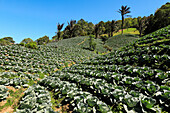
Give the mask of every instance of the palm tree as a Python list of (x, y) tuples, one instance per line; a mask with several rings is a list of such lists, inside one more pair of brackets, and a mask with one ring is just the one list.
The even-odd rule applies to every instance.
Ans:
[(68, 25), (66, 28), (69, 32), (70, 36), (70, 39), (73, 35), (73, 33), (75, 29), (76, 20), (70, 20), (72, 21), (68, 22), (67, 21)]
[[(63, 28), (64, 24), (65, 23), (61, 24), (58, 23), (57, 27), (57, 31), (58, 41), (60, 39), (61, 33), (61, 29)], [(57, 37), (56, 40), (57, 42)]]
[(123, 29), (124, 19), (124, 15), (128, 14), (129, 13), (130, 13), (129, 9), (131, 8), (126, 6), (128, 5), (124, 6), (121, 6), (121, 10), (120, 8), (118, 12), (121, 14), (122, 18), (122, 26), (121, 24), (122, 31), (122, 35), (123, 33)]

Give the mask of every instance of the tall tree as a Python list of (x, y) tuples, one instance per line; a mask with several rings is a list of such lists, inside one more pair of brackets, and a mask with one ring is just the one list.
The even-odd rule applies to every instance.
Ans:
[(64, 29), (68, 30), (70, 39), (73, 35), (73, 33), (75, 29), (76, 20), (70, 20), (72, 21), (66, 23), (68, 23), (68, 26)]
[(87, 35), (92, 35), (94, 31), (94, 27), (95, 25), (91, 22), (88, 23)]
[(114, 20), (113, 19), (110, 25), (111, 27), (111, 38), (113, 36), (113, 32), (117, 30), (118, 30), (117, 22)]
[(95, 37), (98, 38), (100, 32), (100, 28), (99, 24), (96, 24), (94, 30)]
[(130, 23), (129, 20), (126, 20), (125, 23), (125, 27), (127, 28), (127, 32), (129, 27), (130, 27)]
[(140, 18), (142, 17), (138, 17), (137, 20), (138, 24), (137, 25), (137, 29), (138, 29), (140, 33), (140, 38), (143, 32), (146, 28), (147, 26), (146, 27), (147, 23), (147, 18), (146, 17)]
[(104, 28), (105, 26), (105, 34), (108, 34), (109, 37), (111, 37), (111, 28), (110, 24), (111, 26), (111, 21), (108, 21), (106, 22)]
[(78, 27), (79, 25), (79, 30), (77, 31), (79, 31), (78, 35), (80, 36), (84, 36), (87, 35), (88, 23), (88, 22), (83, 19), (80, 19), (77, 23)]
[(121, 6), (121, 10), (120, 8), (118, 12), (121, 14), (122, 19), (122, 23), (121, 27), (122, 29), (122, 33), (123, 35), (123, 31), (124, 19), (124, 15), (125, 15), (131, 12), (129, 11), (130, 7), (125, 6)]
[(57, 36), (56, 40), (57, 42), (57, 39), (60, 40), (61, 34), (61, 29), (63, 28), (64, 24), (65, 23), (61, 24), (58, 23), (57, 26), (57, 33), (56, 31)]

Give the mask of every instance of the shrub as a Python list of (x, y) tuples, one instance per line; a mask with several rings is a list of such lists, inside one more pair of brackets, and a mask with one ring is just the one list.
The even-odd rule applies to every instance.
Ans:
[(36, 49), (37, 47), (37, 43), (35, 42), (30, 42), (26, 44), (25, 47), (33, 49)]
[(94, 51), (96, 48), (96, 42), (94, 42), (94, 40), (95, 36), (93, 35), (88, 36), (90, 37), (89, 40), (90, 50)]
[(12, 44), (8, 41), (3, 39), (0, 39), (0, 46), (4, 46)]
[(107, 34), (104, 34), (100, 36), (104, 44), (105, 44), (105, 43), (109, 38)]
[(20, 44), (22, 44), (20, 45), (26, 44), (30, 42), (34, 42), (33, 41), (31, 38), (24, 38), (26, 39), (22, 40)]

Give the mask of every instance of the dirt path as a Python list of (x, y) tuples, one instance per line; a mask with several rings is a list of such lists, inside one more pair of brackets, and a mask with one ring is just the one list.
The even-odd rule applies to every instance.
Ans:
[(76, 45), (80, 45), (83, 44), (86, 40), (86, 39), (85, 37), (84, 41), (81, 42)]
[[(27, 89), (22, 88), (24, 89), (15, 89), (15, 88), (10, 86), (6, 86), (7, 89), (8, 87), (8, 89), (13, 91), (13, 94), (15, 95), (11, 95), (11, 93), (6, 99), (6, 100), (0, 102), (0, 106), (4, 106), (7, 102), (8, 99), (11, 99), (13, 103), (11, 104), (13, 105), (8, 105), (4, 107), (4, 108), (0, 110), (0, 113), (13, 113), (14, 112), (14, 108), (12, 107), (17, 106), (18, 103), (20, 99), (24, 94), (23, 92)], [(22, 90), (22, 93), (20, 94), (14, 94), (15, 93), (19, 90)], [(12, 96), (16, 96), (17, 95), (17, 98), (16, 98)]]

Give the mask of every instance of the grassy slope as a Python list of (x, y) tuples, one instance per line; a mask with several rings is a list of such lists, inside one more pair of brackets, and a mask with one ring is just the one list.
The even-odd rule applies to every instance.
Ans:
[(107, 45), (112, 48), (115, 49), (117, 49), (126, 45), (135, 41), (136, 40), (137, 40), (136, 36), (134, 35), (129, 34), (126, 34), (122, 35), (117, 35), (108, 39), (105, 44), (106, 45)]
[[(124, 29), (123, 32), (125, 34), (130, 34), (139, 35), (139, 31), (135, 28), (127, 28), (129, 29)], [(114, 36), (121, 34), (121, 30), (120, 30), (116, 33), (114, 33)]]

